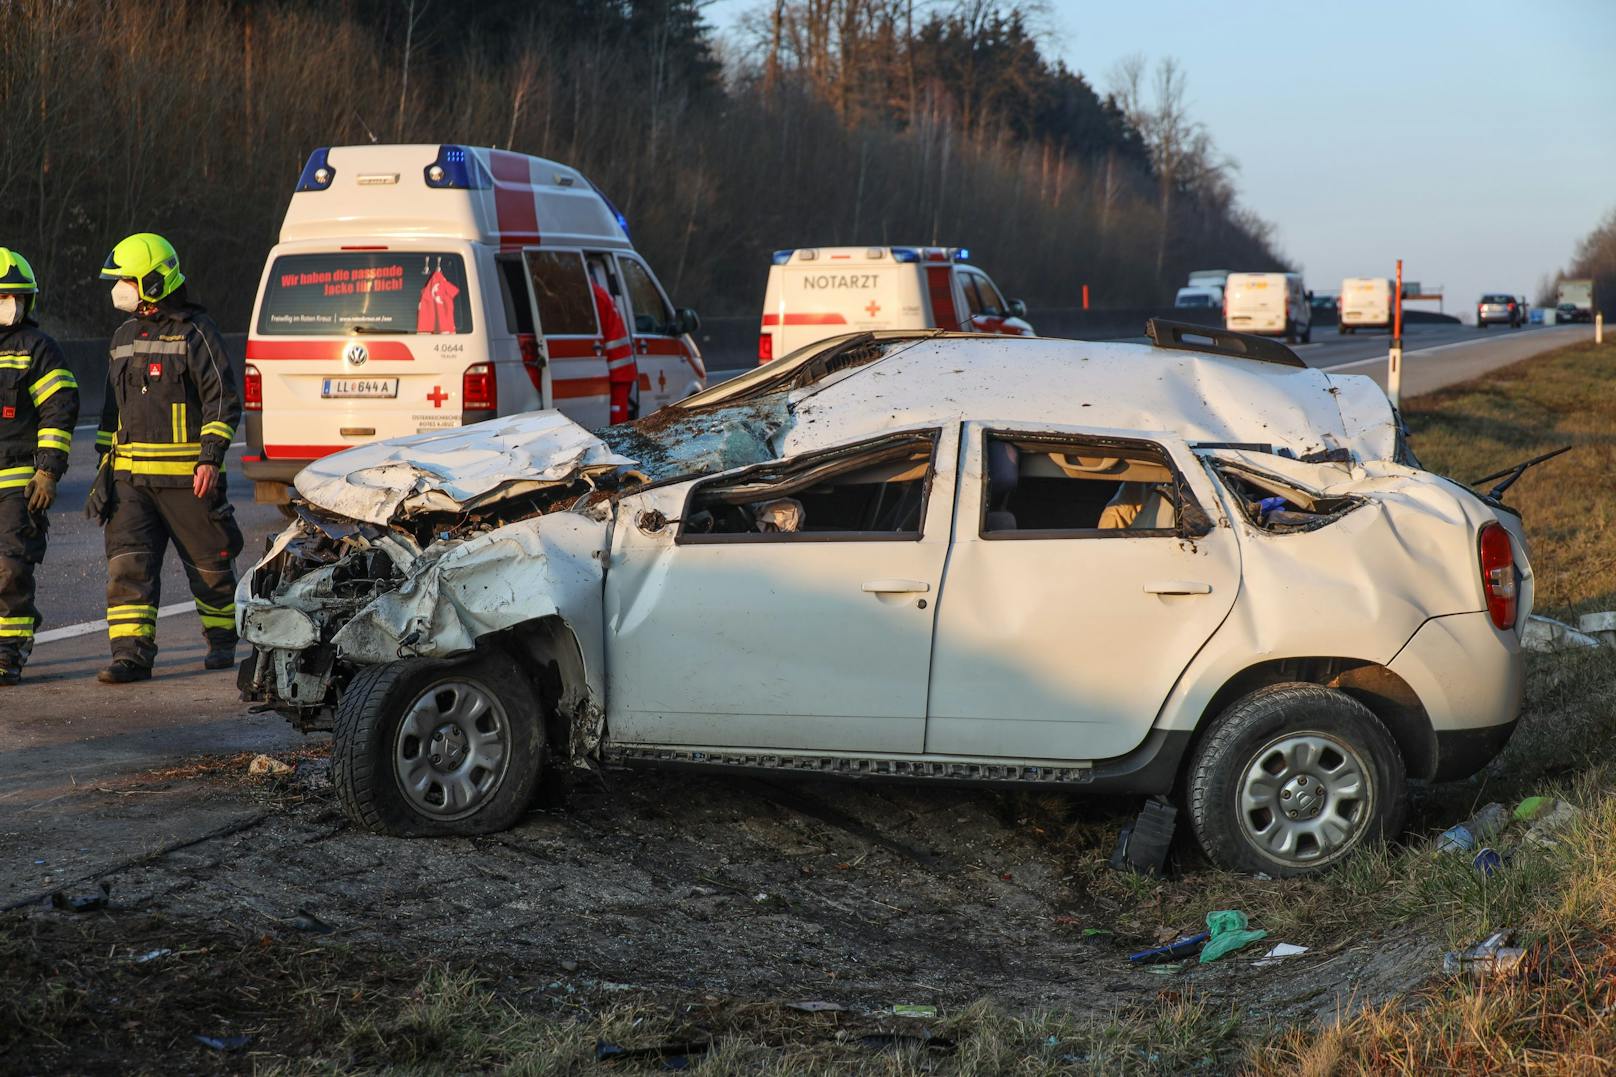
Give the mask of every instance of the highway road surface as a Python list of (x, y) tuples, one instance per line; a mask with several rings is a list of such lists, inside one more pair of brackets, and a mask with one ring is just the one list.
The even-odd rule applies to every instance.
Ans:
[[(193, 754), (275, 749), (302, 742), (277, 716), (251, 715), (236, 697), (233, 672), (204, 672), (200, 628), (177, 559), (170, 553), (162, 588), (157, 675), (149, 683), (103, 687), (93, 675), (107, 660), (104, 609), (105, 565), (100, 531), (80, 514), (94, 464), (92, 422), (76, 429), (70, 470), (53, 513), (49, 556), (39, 572), (39, 604), (47, 619), (22, 686), (0, 690), (0, 854), (7, 834), (22, 833), (46, 803), (71, 796), (100, 775), (160, 766)], [(1481, 331), (1461, 325), (1412, 326), (1405, 340), (1405, 396), (1461, 381), (1559, 345), (1592, 337), (1587, 326)], [(1313, 366), (1384, 379), (1386, 336), (1380, 333), (1341, 337), (1332, 332), (1296, 349)], [(230, 489), (247, 544), (239, 568), (246, 570), (283, 522), (277, 509), (254, 504), (245, 482)], [(229, 472), (238, 476), (239, 444), (232, 450)]]

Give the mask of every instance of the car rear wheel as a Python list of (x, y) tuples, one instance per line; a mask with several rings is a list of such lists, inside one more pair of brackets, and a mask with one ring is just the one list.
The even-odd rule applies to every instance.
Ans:
[(1394, 837), (1401, 829), (1407, 811), (1406, 770), (1395, 741), (1372, 712), (1345, 693), (1313, 684), (1291, 683), (1266, 687), (1241, 698), (1217, 718), (1192, 755), (1187, 791), (1191, 821), (1200, 844), (1214, 862), (1225, 869), (1280, 876), (1298, 876), (1325, 871), (1365, 844)]
[(333, 783), (346, 812), (358, 824), (374, 832), (402, 836), (462, 835), (494, 832), (511, 827), (530, 805), (543, 761), (541, 723), (520, 670), (506, 656), (491, 653), (456, 662), (411, 659), (367, 669), (354, 678), (340, 700), (335, 721), (331, 771)]

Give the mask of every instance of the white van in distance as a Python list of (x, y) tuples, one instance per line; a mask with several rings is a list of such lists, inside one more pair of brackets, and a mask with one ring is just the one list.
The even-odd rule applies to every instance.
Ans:
[(967, 263), (969, 252), (966, 248), (920, 247), (843, 247), (776, 250), (768, 279), (758, 347), (760, 365), (818, 340), (853, 332), (937, 328), (951, 330), (1023, 336), (1035, 336), (1020, 299), (1007, 300), (985, 272)]
[(608, 371), (591, 280), (608, 291), (627, 329), (637, 365), (639, 410), (644, 415), (705, 387), (705, 369), (690, 333), (699, 325), (693, 310), (674, 310), (645, 260), (634, 250), (622, 217), (584, 175), (565, 165), (513, 152), (455, 145), (377, 145), (318, 149), (308, 159), (263, 272), (246, 347), (244, 471), (259, 501), (286, 504), (291, 480), (311, 460), (374, 440), (454, 427), (510, 414), (555, 407), (586, 427), (609, 422)]
[(1224, 295), (1224, 328), (1239, 332), (1283, 336), (1288, 343), (1311, 341), (1311, 305), (1300, 274), (1269, 272), (1265, 273), (1231, 273), (1227, 279)]
[(1175, 309), (1201, 309), (1216, 310), (1221, 307), (1223, 291), (1222, 286), (1190, 286), (1177, 289), (1174, 305)]
[(1340, 334), (1353, 333), (1359, 328), (1378, 328), (1391, 329), (1395, 307), (1393, 295), (1395, 285), (1389, 278), (1348, 278), (1343, 280), (1341, 289), (1339, 330)]

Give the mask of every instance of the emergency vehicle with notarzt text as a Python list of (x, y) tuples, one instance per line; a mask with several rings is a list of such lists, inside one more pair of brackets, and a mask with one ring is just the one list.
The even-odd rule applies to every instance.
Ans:
[(451, 428), (510, 414), (554, 407), (588, 428), (608, 424), (607, 348), (621, 343), (604, 340), (591, 284), (610, 293), (629, 335), (638, 374), (638, 413), (644, 415), (705, 387), (706, 372), (692, 334), (700, 324), (693, 310), (675, 309), (644, 258), (633, 249), (624, 218), (584, 175), (566, 165), (514, 152), (456, 145), (379, 145), (320, 148), (309, 157), (264, 268), (246, 346), (244, 474), (253, 481), (256, 500), (286, 504), (294, 475), (311, 460), (373, 440)]
[(837, 247), (776, 250), (767, 285), (758, 348), (760, 365), (822, 339), (854, 332), (938, 328), (949, 330), (1034, 337), (1022, 300), (1006, 299), (986, 273), (968, 263), (969, 249), (940, 247)]

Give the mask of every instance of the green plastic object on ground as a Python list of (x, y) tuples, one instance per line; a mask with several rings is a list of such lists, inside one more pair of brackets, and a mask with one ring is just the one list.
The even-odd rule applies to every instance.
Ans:
[(1248, 929), (1246, 916), (1242, 913), (1234, 910), (1221, 910), (1208, 913), (1206, 923), (1211, 937), (1202, 950), (1199, 959), (1200, 963), (1209, 963), (1265, 937), (1267, 931)]
[(1544, 809), (1554, 803), (1554, 798), (1546, 796), (1533, 796), (1524, 799), (1518, 804), (1513, 813), (1516, 820), (1523, 821), (1531, 820), (1544, 811)]

